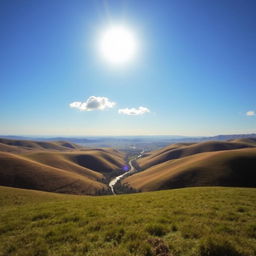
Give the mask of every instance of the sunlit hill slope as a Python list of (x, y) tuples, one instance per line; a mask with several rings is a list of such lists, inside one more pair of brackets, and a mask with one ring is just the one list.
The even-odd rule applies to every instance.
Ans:
[(138, 164), (143, 170), (123, 180), (122, 183), (130, 186), (135, 189), (142, 191), (147, 191), (194, 186), (225, 186), (248, 187), (256, 187), (256, 148), (250, 143), (240, 142), (212, 142), (193, 144), (181, 144), (172, 145), (166, 148), (150, 153), (138, 160)]
[[(108, 190), (107, 182), (112, 175), (117, 175), (125, 164), (123, 153), (110, 149), (89, 149), (83, 148), (77, 145), (66, 142), (51, 142), (15, 141), (8, 140), (8, 144), (4, 144), (0, 153), (0, 185), (24, 188), (34, 189), (46, 191), (77, 194), (97, 194)], [(16, 154), (3, 151), (9, 151), (9, 147), (15, 147)]]
[(0, 138), (0, 151), (10, 152), (14, 153), (18, 153), (34, 151), (49, 151), (47, 150), (56, 151), (64, 151), (79, 150), (84, 148), (76, 144), (64, 141), (57, 141), (49, 142), (41, 141), (21, 140), (17, 140)]

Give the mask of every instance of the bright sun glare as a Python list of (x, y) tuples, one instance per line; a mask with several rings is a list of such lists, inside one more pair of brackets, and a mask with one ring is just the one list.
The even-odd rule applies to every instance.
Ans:
[(135, 56), (137, 49), (137, 43), (133, 33), (127, 28), (120, 26), (109, 27), (106, 31), (105, 30), (101, 36), (100, 41), (100, 52), (104, 59), (113, 64), (122, 64), (127, 62), (133, 59)]

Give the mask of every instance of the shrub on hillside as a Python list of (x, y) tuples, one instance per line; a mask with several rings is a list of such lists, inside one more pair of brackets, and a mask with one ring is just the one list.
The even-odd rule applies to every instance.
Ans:
[(158, 237), (165, 235), (167, 232), (167, 230), (165, 226), (161, 224), (148, 224), (145, 228), (146, 231), (151, 235), (156, 236), (160, 236)]
[(230, 242), (222, 238), (217, 237), (213, 236), (215, 237), (209, 237), (206, 239), (202, 240), (200, 245), (199, 248), (199, 255), (202, 256), (245, 256), (245, 254), (244, 253), (240, 253)]

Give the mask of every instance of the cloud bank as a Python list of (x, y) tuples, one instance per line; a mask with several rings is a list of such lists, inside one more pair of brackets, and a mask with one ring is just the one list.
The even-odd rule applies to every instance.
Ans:
[(129, 108), (119, 109), (118, 112), (119, 114), (132, 115), (142, 115), (146, 113), (148, 113), (151, 111), (148, 108), (140, 106), (140, 107), (136, 109), (137, 108)]
[(111, 102), (107, 97), (101, 97), (91, 96), (84, 102), (80, 102), (78, 101), (70, 103), (69, 105), (71, 108), (75, 108), (83, 111), (104, 110), (108, 108), (112, 108), (114, 107), (116, 103), (115, 102)]
[(245, 113), (247, 114), (245, 115), (250, 116), (255, 116), (256, 115), (256, 111), (249, 111)]

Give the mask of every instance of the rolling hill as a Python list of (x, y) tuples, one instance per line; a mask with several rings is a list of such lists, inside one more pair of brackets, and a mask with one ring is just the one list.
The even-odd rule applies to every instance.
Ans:
[[(67, 193), (78, 194), (96, 194), (98, 190), (106, 189), (108, 187), (97, 180), (97, 174), (96, 172), (93, 178), (93, 175), (89, 175), (86, 171), (82, 174), (66, 171), (68, 170), (53, 167), (34, 161), (32, 161), (24, 157), (8, 153), (0, 153), (0, 173), (1, 179), (0, 184), (5, 186), (34, 189), (39, 190), (46, 191)], [(103, 176), (99, 174), (98, 179), (103, 179)]]
[[(0, 151), (0, 185), (22, 188), (26, 188), (46, 191), (76, 194), (88, 194), (93, 195), (105, 192), (106, 194), (109, 189), (107, 183), (111, 176), (119, 174), (125, 163), (123, 154), (113, 149), (88, 149), (66, 142), (41, 142), (1, 140), (3, 145), (2, 149), (7, 152)], [(10, 147), (15, 147), (17, 154), (8, 152)]]
[[(0, 139), (0, 185), (54, 192), (93, 195), (105, 193), (109, 193), (108, 183), (111, 178), (120, 174), (125, 164), (125, 154), (111, 148), (100, 148), (96, 149), (84, 148), (78, 145), (64, 141), (48, 142)], [(228, 186), (255, 187), (256, 149), (256, 138), (243, 138), (227, 141), (212, 141), (197, 143), (183, 143), (173, 144), (164, 148), (144, 154), (137, 162), (139, 172), (124, 179), (122, 184), (131, 188), (140, 191), (146, 191), (193, 186)]]
[(239, 139), (235, 139), (230, 141), (232, 142), (239, 143), (243, 143), (251, 146), (255, 146), (256, 148), (256, 138), (241, 138)]
[(149, 191), (173, 188), (178, 188), (196, 186), (222, 186), (245, 187), (256, 187), (256, 148), (245, 148), (241, 149), (220, 151), (199, 153), (177, 159), (169, 160), (153, 166), (145, 170), (128, 177), (121, 182), (133, 188), (142, 191)]
[(118, 151), (114, 151), (110, 149), (89, 149), (84, 151), (62, 152), (39, 152), (22, 155), (31, 160), (47, 165), (58, 168), (63, 169), (70, 171), (77, 172), (77, 168), (81, 168), (88, 171), (93, 170), (94, 172), (107, 174), (108, 173), (114, 172), (121, 169), (125, 164), (123, 159), (124, 155)]
[(159, 150), (153, 151), (147, 154), (142, 158), (138, 160), (138, 164), (141, 169), (146, 169), (152, 166), (165, 162), (169, 160), (176, 159), (200, 153), (207, 152), (211, 152), (225, 150), (230, 150), (237, 149), (248, 148), (256, 146), (255, 139), (241, 139), (233, 141), (212, 141), (197, 143), (183, 143), (173, 144)]
[(16, 140), (10, 139), (0, 138), (0, 151), (15, 153), (20, 153), (34, 151), (65, 151), (80, 150), (84, 148), (76, 144), (64, 141), (56, 141), (50, 142), (42, 141), (22, 140)]

